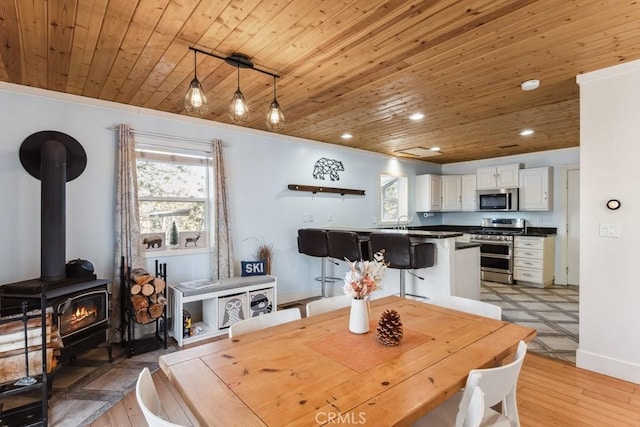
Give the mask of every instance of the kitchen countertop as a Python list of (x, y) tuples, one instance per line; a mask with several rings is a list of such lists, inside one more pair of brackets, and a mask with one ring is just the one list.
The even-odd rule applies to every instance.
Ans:
[[(478, 226), (450, 225), (433, 225), (431, 226), (419, 226), (409, 227), (410, 230), (421, 231), (443, 231), (458, 232), (467, 234), (480, 233), (482, 232), (482, 228)], [(543, 237), (552, 236), (557, 234), (557, 228), (553, 227), (535, 227), (531, 226), (526, 228), (524, 233), (521, 235)]]
[(467, 249), (475, 247), (479, 247), (482, 245), (479, 243), (474, 243), (460, 242), (456, 242), (455, 247), (456, 250), (460, 250)]
[(524, 236), (531, 236), (544, 237), (557, 235), (557, 228), (553, 227), (527, 227)]
[(366, 228), (344, 227), (332, 227), (328, 228), (315, 228), (328, 231), (352, 231), (361, 234), (380, 233), (399, 234), (408, 235), (412, 237), (432, 238), (436, 239), (455, 238), (463, 235), (463, 232), (445, 231), (440, 231), (418, 230), (414, 229), (406, 230), (402, 230), (381, 228)]

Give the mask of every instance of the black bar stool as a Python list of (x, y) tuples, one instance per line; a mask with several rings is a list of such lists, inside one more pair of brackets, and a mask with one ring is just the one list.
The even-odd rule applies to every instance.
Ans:
[[(404, 234), (380, 233), (372, 233), (369, 235), (370, 243), (370, 253), (375, 253), (383, 249), (385, 250), (384, 255), (385, 262), (388, 262), (388, 268), (401, 269), (400, 276), (400, 297), (405, 297), (405, 274), (406, 270), (425, 268), (431, 267), (435, 265), (435, 245), (431, 243), (413, 242), (408, 235)], [(415, 276), (422, 280), (422, 277)]]
[(297, 239), (299, 253), (301, 253), (309, 256), (321, 258), (321, 276), (315, 279), (321, 282), (321, 293), (322, 297), (325, 297), (325, 283), (339, 280), (341, 279), (330, 277), (326, 277), (325, 259), (329, 256), (328, 250), (327, 233), (326, 231), (317, 229), (299, 229)]
[(369, 256), (368, 239), (360, 237), (356, 232), (346, 231), (327, 231), (328, 251), (328, 256), (337, 260), (344, 261), (345, 259), (351, 262), (362, 260), (370, 260)]

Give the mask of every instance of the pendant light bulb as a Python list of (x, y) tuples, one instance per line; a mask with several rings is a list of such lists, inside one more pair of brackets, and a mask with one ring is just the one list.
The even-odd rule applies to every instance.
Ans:
[(190, 84), (184, 99), (184, 106), (186, 111), (191, 114), (205, 115), (208, 110), (208, 101), (201, 85), (197, 78), (196, 67), (196, 53), (194, 50), (194, 77)]
[(228, 112), (229, 116), (233, 123), (237, 124), (246, 122), (249, 117), (249, 109), (245, 99), (240, 89), (239, 70), (238, 66), (238, 85), (237, 89), (234, 94), (229, 107)]
[(285, 125), (285, 118), (281, 108), (277, 101), (276, 88), (276, 78), (274, 75), (274, 98), (267, 112), (266, 125), (269, 130), (279, 132), (277, 131), (282, 131)]

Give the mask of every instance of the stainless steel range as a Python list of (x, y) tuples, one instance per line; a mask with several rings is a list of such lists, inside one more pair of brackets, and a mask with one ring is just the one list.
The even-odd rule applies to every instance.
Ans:
[(480, 244), (481, 263), (481, 279), (489, 281), (511, 284), (513, 283), (513, 261), (514, 235), (524, 234), (526, 224), (525, 219), (501, 218), (483, 218), (481, 223), (482, 231), (471, 235), (470, 240), (471, 242)]

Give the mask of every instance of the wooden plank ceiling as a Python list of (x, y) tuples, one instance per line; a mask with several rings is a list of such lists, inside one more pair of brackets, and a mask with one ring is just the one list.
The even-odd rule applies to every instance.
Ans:
[[(504, 0), (113, 0), (1, 0), (0, 5), (0, 80), (185, 115), (183, 97), (194, 73), (194, 55), (191, 46), (226, 57), (237, 51), (251, 57), (256, 67), (281, 75), (277, 87), (278, 100), (287, 118), (284, 134), (393, 155), (406, 148), (440, 146), (442, 154), (422, 158), (439, 164), (577, 146), (579, 142), (579, 102), (575, 75), (640, 58), (640, 6), (636, 1)], [(204, 119), (230, 123), (226, 110), (237, 83), (237, 70), (223, 61), (200, 54), (196, 56), (198, 77), (207, 92), (210, 108)], [(248, 127), (265, 130), (266, 109), (273, 98), (273, 80), (269, 75), (242, 69), (239, 82), (252, 112)], [(522, 92), (520, 82), (529, 79), (541, 79), (539, 90)], [(410, 121), (407, 116), (417, 111), (427, 115), (422, 121)], [(525, 127), (536, 131), (529, 138), (517, 135)], [(354, 136), (349, 141), (340, 137), (346, 131)]]

